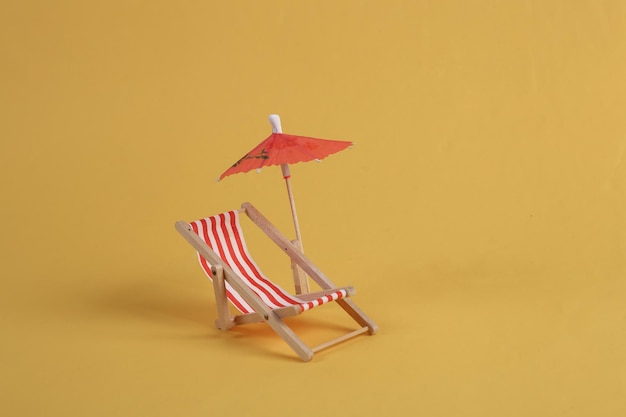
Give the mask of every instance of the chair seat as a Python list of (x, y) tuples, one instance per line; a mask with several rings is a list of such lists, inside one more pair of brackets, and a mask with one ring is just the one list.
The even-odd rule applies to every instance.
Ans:
[[(241, 278), (249, 288), (257, 294), (270, 309), (276, 309), (295, 305), (299, 306), (302, 313), (313, 308), (348, 296), (348, 290), (340, 289), (313, 299), (305, 300), (291, 294), (266, 277), (249, 253), (239, 221), (239, 214), (238, 210), (234, 210), (198, 220), (189, 223), (196, 234)], [(243, 314), (253, 313), (254, 310), (245, 300), (230, 284), (226, 282), (227, 297), (236, 308)], [(206, 275), (212, 280), (212, 265), (198, 252), (199, 262)]]

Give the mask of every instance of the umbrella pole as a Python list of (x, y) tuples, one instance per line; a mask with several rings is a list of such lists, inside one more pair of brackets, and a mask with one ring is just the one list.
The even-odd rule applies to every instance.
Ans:
[(300, 248), (303, 252), (302, 240), (296, 208), (292, 190), (290, 180), (289, 168), (287, 164), (284, 164), (280, 166), (283, 170), (283, 176), (285, 180), (292, 214), (296, 234), (296, 238), (300, 244)]
[(291, 174), (289, 171), (289, 165), (283, 163), (280, 167), (283, 172), (283, 177), (287, 186), (287, 193), (289, 196), (289, 203), (291, 206), (291, 215), (293, 218), (293, 224), (296, 230), (296, 238), (300, 244), (300, 250), (304, 253), (304, 249), (302, 245), (302, 236), (300, 233), (300, 224), (298, 221), (298, 214), (296, 211), (296, 203), (293, 197), (293, 191), (291, 191)]
[[(292, 242), (303, 252), (304, 252), (296, 208), (290, 181), (291, 176), (288, 164), (282, 164), (281, 168), (286, 185), (296, 234), (296, 240)], [(296, 294), (309, 293), (310, 289), (307, 277), (303, 270), (299, 266), (292, 262), (292, 269), (294, 276), (294, 280), (296, 288)]]

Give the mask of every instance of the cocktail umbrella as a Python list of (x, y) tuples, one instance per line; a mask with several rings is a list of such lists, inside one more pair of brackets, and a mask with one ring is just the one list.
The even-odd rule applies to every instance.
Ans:
[(218, 181), (232, 174), (251, 171), (255, 169), (259, 171), (264, 167), (269, 166), (280, 165), (283, 177), (286, 183), (297, 240), (301, 249), (303, 248), (299, 224), (291, 184), (290, 164), (315, 160), (319, 162), (327, 156), (352, 146), (352, 142), (322, 139), (287, 134), (283, 134), (279, 115), (274, 114), (269, 116), (272, 129), (272, 134), (237, 161), (219, 177)]

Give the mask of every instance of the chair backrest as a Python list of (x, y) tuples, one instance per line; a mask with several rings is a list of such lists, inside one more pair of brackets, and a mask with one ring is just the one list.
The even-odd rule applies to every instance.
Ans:
[[(301, 302), (266, 277), (252, 258), (247, 248), (239, 220), (239, 212), (235, 210), (198, 220), (189, 223), (194, 231), (221, 259), (227, 265), (272, 309), (297, 304)], [(253, 308), (245, 301), (243, 297), (226, 282), (227, 297), (239, 311), (245, 314), (254, 312)], [(198, 254), (200, 265), (208, 277), (212, 280), (211, 266), (205, 258)]]

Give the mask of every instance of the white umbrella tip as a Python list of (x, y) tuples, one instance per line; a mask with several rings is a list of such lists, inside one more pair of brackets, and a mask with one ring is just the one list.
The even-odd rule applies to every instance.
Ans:
[(280, 117), (278, 114), (270, 114), (268, 118), (272, 127), (272, 132), (275, 133), (282, 133), (282, 129)]

